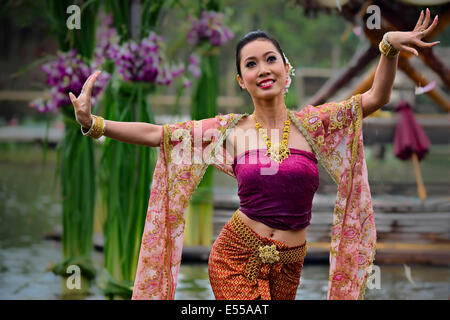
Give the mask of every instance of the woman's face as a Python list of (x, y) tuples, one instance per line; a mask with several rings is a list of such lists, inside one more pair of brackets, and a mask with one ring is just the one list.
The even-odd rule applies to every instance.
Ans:
[(288, 73), (288, 66), (284, 64), (281, 56), (274, 45), (270, 41), (262, 39), (257, 39), (247, 44), (241, 49), (240, 62), (241, 72), (242, 76), (237, 75), (237, 80), (242, 88), (247, 90), (253, 99), (272, 99), (279, 95), (284, 96), (285, 89)]

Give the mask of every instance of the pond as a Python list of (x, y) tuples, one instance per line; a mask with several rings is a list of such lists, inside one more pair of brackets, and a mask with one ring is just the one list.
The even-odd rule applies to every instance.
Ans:
[[(97, 282), (92, 283), (87, 294), (78, 296), (75, 289), (72, 294), (63, 288), (66, 284), (66, 280), (46, 270), (50, 263), (59, 261), (62, 257), (59, 243), (52, 241), (39, 241), (25, 246), (1, 247), (0, 252), (0, 299), (105, 299)], [(365, 294), (365, 300), (411, 300), (445, 300), (449, 299), (450, 289), (449, 285), (450, 273), (449, 268), (423, 265), (409, 265), (411, 272), (411, 280), (407, 278), (404, 265), (380, 265), (380, 285), (371, 289), (367, 288)], [(175, 299), (204, 300), (213, 300), (214, 297), (209, 283), (207, 265), (203, 264), (181, 264), (179, 279)], [(301, 283), (297, 292), (296, 300), (321, 300), (326, 299), (328, 280), (328, 265), (305, 264), (302, 272)], [(103, 254), (94, 251), (93, 257), (96, 265), (101, 268)]]
[[(28, 148), (12, 147), (7, 150), (3, 149), (0, 160), (0, 299), (105, 299), (97, 283), (92, 283), (87, 295), (68, 295), (64, 289), (65, 281), (60, 277), (46, 270), (51, 263), (59, 262), (62, 258), (61, 245), (58, 241), (43, 240), (44, 235), (55, 230), (55, 226), (61, 225), (61, 210), (58, 180), (54, 181), (54, 152), (50, 152), (48, 158), (50, 165), (42, 171), (40, 148)], [(379, 265), (379, 286), (372, 289), (366, 289), (365, 299), (442, 299), (446, 300), (450, 298), (450, 268), (424, 265)], [(207, 264), (182, 264), (175, 299), (214, 299), (209, 283)], [(328, 265), (305, 264), (302, 274), (300, 286), (297, 293), (297, 299), (304, 300), (326, 299), (328, 280)], [(103, 264), (103, 253), (94, 251), (93, 258), (96, 268), (101, 271)], [(406, 271), (410, 268), (410, 278)]]

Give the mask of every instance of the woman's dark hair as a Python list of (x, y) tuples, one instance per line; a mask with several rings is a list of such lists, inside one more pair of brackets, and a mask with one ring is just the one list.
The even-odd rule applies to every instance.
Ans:
[(282, 50), (278, 42), (273, 38), (263, 31), (259, 30), (255, 31), (253, 31), (246, 34), (238, 43), (236, 49), (236, 65), (239, 76), (243, 76), (241, 74), (240, 62), (241, 58), (241, 51), (244, 46), (249, 43), (255, 40), (260, 39), (264, 39), (271, 42), (274, 45), (281, 56), (284, 64), (286, 65), (286, 61)]

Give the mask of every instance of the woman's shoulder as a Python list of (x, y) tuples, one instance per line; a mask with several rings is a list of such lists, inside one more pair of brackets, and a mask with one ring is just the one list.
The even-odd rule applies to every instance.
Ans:
[(231, 119), (234, 123), (235, 124), (231, 127), (234, 129), (242, 129), (244, 130), (252, 127), (251, 119), (250, 114), (246, 113), (232, 113), (231, 116), (232, 117)]

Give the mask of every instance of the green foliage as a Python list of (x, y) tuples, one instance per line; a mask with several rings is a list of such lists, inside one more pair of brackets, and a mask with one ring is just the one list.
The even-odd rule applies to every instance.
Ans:
[[(164, 13), (178, 3), (178, 0), (143, 0), (141, 3), (141, 23), (139, 30), (138, 38), (142, 39), (148, 36), (149, 32), (155, 29), (163, 18)], [(120, 44), (129, 40), (132, 38), (131, 27), (131, 0), (105, 0), (105, 7), (107, 12), (111, 12), (113, 14), (114, 24), (120, 38)]]
[[(80, 125), (75, 121), (73, 107), (69, 105), (61, 108), (65, 125), (64, 138), (58, 146), (58, 172), (62, 187), (63, 228), (62, 243), (64, 260), (56, 265), (52, 270), (56, 274), (64, 275), (65, 268), (72, 264), (77, 264), (83, 272), (83, 277), (92, 278), (96, 275), (91, 262), (94, 208), (96, 195), (94, 154), (93, 149), (93, 141), (84, 137), (80, 132)], [(66, 23), (68, 16), (66, 10), (74, 2), (66, 0), (56, 1), (47, 0), (45, 13), (50, 25), (51, 30), (58, 40), (59, 49), (64, 52), (74, 48), (85, 60), (89, 60), (94, 52), (95, 41), (96, 21), (95, 17), (100, 3), (96, 0), (92, 0), (79, 2), (81, 14), (82, 29), (68, 30)], [(44, 149), (44, 159), (46, 153)]]
[[(95, 38), (95, 33), (97, 21), (96, 17), (100, 4), (99, 0), (93, 0), (81, 1), (75, 3), (71, 0), (60, 0), (56, 1), (52, 0), (46, 0), (46, 10), (44, 11), (49, 22), (51, 32), (57, 39), (60, 50), (65, 52), (73, 48), (76, 48), (78, 53), (88, 59), (92, 58), (94, 51), (96, 39)], [(67, 20), (69, 16), (66, 11), (68, 7), (75, 4), (80, 5), (80, 20), (81, 28), (71, 30), (67, 28)]]
[[(209, 246), (212, 242), (213, 219), (214, 209), (213, 205), (214, 167), (209, 166), (206, 171), (196, 190), (194, 191), (186, 211), (185, 240), (185, 245), (200, 245)], [(209, 43), (205, 42), (197, 45), (197, 50), (201, 55), (200, 70), (201, 68), (201, 76), (196, 82), (191, 101), (191, 119), (199, 120), (203, 119), (212, 118), (217, 115), (217, 99), (219, 92), (219, 57), (218, 59), (219, 48), (211, 46)], [(199, 11), (205, 10), (220, 10), (220, 5), (218, 0), (210, 0), (208, 1), (200, 1)]]
[(128, 41), (131, 37), (130, 11), (130, 0), (105, 0), (106, 9), (108, 12), (112, 12), (113, 16), (114, 22), (115, 27), (120, 38), (120, 43)]
[[(102, 198), (107, 209), (107, 216), (103, 227), (105, 264), (104, 281), (102, 287), (104, 293), (111, 298), (118, 296), (128, 300), (131, 296), (137, 268), (142, 235), (144, 228), (153, 173), (157, 159), (157, 149), (145, 146), (126, 144), (115, 140), (107, 139), (104, 146), (101, 161), (100, 184), (102, 188)], [(123, 122), (133, 122), (156, 123), (148, 97), (155, 92), (156, 88), (154, 84), (139, 82), (127, 82), (118, 80), (118, 87), (109, 85), (105, 93), (102, 105), (102, 111), (105, 118)], [(160, 0), (152, 1), (146, 0), (141, 2), (141, 23), (138, 35), (131, 35), (131, 0), (106, 0), (106, 10), (112, 12), (114, 18), (114, 22), (120, 36), (120, 43), (128, 41), (133, 37), (143, 38), (160, 23), (163, 15), (163, 10), (172, 6), (175, 1), (164, 1)]]
[(83, 275), (89, 278), (93, 278), (95, 274), (90, 257), (92, 251), (93, 221), (95, 198), (96, 194), (95, 185), (93, 143), (91, 139), (86, 139), (80, 132), (80, 128), (74, 119), (73, 110), (71, 107), (67, 106), (62, 108), (65, 125), (64, 138), (57, 147), (58, 155), (58, 174), (60, 178), (62, 189), (62, 205), (63, 215), (62, 219), (63, 225), (62, 245), (64, 260), (56, 265), (52, 270), (55, 274), (64, 275), (66, 268), (72, 264), (76, 264), (81, 268)]
[[(156, 149), (143, 146), (128, 144), (109, 139), (105, 143), (101, 160), (100, 183), (102, 190), (103, 200), (107, 209), (107, 217), (103, 228), (104, 236), (104, 245), (105, 265), (108, 281), (103, 289), (106, 295), (117, 295), (127, 298), (131, 295), (130, 288), (133, 284), (137, 268), (141, 238), (144, 227), (150, 193), (150, 186), (156, 161)], [(127, 83), (121, 81), (118, 91), (108, 90), (105, 96), (109, 105), (105, 112), (113, 120), (125, 122), (137, 122), (154, 123), (154, 117), (149, 106), (147, 97), (154, 90), (152, 85), (145, 83)], [(117, 282), (112, 286), (113, 279)]]
[(191, 111), (191, 118), (197, 120), (213, 117), (217, 114), (218, 79), (219, 77), (218, 73), (219, 63), (218, 58), (216, 54), (205, 53), (201, 59), (201, 75), (197, 82), (192, 98)]
[(286, 105), (289, 109), (296, 110), (299, 103), (298, 98), (296, 87), (296, 80), (294, 76), (291, 76), (292, 80), (290, 87), (287, 94), (285, 96), (285, 101)]
[(156, 25), (162, 9), (165, 3), (174, 1), (155, 0), (153, 1), (144, 1), (142, 9), (142, 18), (141, 33), (139, 37), (144, 38), (148, 35), (149, 31), (154, 29)]
[[(197, 188), (193, 194), (186, 213), (185, 244), (190, 245), (203, 245), (207, 246), (211, 245), (212, 239), (212, 235), (213, 215), (214, 211), (213, 204), (213, 189), (214, 183), (213, 174), (214, 167), (209, 166)], [(218, 78), (219, 61), (218, 63), (217, 51), (213, 48), (208, 51), (204, 51), (201, 60), (201, 75), (197, 82), (192, 96), (191, 111), (191, 118), (197, 120), (211, 118), (217, 115)]]
[(85, 256), (79, 256), (71, 258), (66, 259), (57, 264), (52, 267), (52, 272), (63, 277), (67, 277), (68, 275), (67, 271), (69, 266), (74, 265), (80, 267), (80, 272), (83, 277), (90, 280), (94, 279), (96, 275), (96, 271), (92, 262), (90, 254)]

